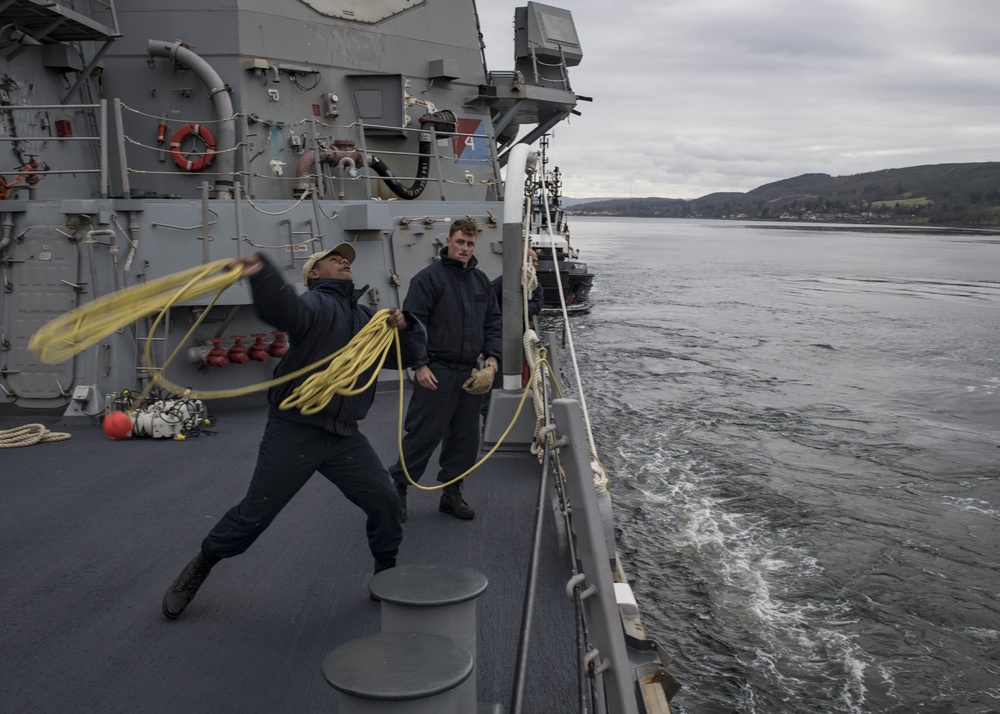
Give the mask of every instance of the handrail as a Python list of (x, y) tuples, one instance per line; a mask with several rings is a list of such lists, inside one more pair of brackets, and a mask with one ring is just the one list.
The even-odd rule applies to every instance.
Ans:
[(591, 471), (587, 433), (580, 401), (562, 398), (553, 401), (553, 414), (560, 433), (566, 441), (560, 452), (566, 473), (566, 484), (574, 515), (573, 532), (578, 544), (579, 560), (587, 585), (582, 595), (596, 646), (589, 650), (585, 658), (588, 667), (596, 662), (595, 674), (601, 673), (608, 710), (613, 714), (638, 714), (635, 679), (627, 650), (609, 564), (611, 559), (606, 542)]
[[(56, 134), (25, 135), (21, 134), (0, 136), (0, 142), (14, 144), (16, 153), (19, 145), (35, 142), (50, 145), (46, 152), (57, 153), (60, 146), (68, 146), (74, 142), (91, 142), (97, 145), (96, 161), (85, 154), (79, 154), (80, 165), (67, 167), (66, 162), (76, 154), (65, 152), (59, 153), (59, 162), (64, 168), (50, 169), (40, 166), (29, 169), (24, 166), (10, 170), (0, 170), (0, 176), (13, 176), (28, 174), (41, 177), (83, 174), (99, 174), (97, 192), (102, 199), (109, 195), (107, 143), (107, 99), (94, 103), (62, 104), (15, 104), (2, 107), (5, 111), (37, 113), (52, 110), (63, 112), (70, 110), (94, 112), (97, 135), (69, 136), (60, 136)], [(78, 181), (71, 184), (60, 184), (59, 198), (72, 198), (78, 196), (68, 195), (73, 190), (80, 190), (79, 196), (92, 197), (92, 184), (81, 186)], [(19, 153), (36, 157), (45, 157), (42, 151), (29, 151), (22, 148)], [(38, 189), (35, 185), (19, 186), (10, 188), (15, 191), (27, 189), (33, 192)]]
[(544, 453), (536, 507), (536, 512), (531, 544), (528, 573), (522, 611), (521, 626), (517, 651), (510, 714), (520, 714), (524, 703), (525, 687), (527, 679), (528, 659), (536, 598), (542, 536), (549, 481), (552, 449), (546, 446)]

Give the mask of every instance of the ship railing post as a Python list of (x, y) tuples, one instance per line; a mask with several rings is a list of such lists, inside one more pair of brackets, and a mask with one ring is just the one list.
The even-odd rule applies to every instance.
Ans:
[(121, 100), (118, 98), (113, 98), (113, 118), (117, 148), (118, 171), (121, 189), (121, 195), (126, 199), (131, 197), (130, 192), (130, 180), (129, 178), (124, 138), (124, 133), (121, 106)]
[(609, 563), (611, 559), (606, 541), (590, 463), (587, 431), (580, 402), (572, 399), (555, 399), (553, 403), (553, 414), (559, 435), (566, 439), (560, 451), (560, 462), (566, 474), (565, 484), (573, 514), (573, 525), (581, 571), (586, 580), (582, 587), (588, 593), (583, 602), (595, 648), (599, 651), (599, 661), (593, 663), (601, 673), (608, 710), (612, 714), (638, 714), (635, 677), (628, 654)]
[[(370, 158), (368, 155), (364, 123), (362, 119), (358, 119), (355, 125), (358, 133), (358, 141), (357, 145), (359, 148), (365, 164), (367, 166)], [(365, 179), (366, 197), (369, 201), (373, 198), (372, 191), (372, 185), (371, 174), (374, 172), (369, 172), (367, 181)], [(377, 173), (374, 178), (378, 178)]]
[(236, 242), (235, 250), (237, 258), (242, 256), (242, 211), (241, 207), (243, 187), (239, 181), (234, 181), (234, 222), (235, 232), (234, 239)]
[(203, 181), (200, 185), (201, 193), (202, 221), (201, 227), (202, 231), (201, 237), (202, 243), (202, 256), (203, 264), (207, 265), (210, 261), (210, 250), (209, 243), (211, 239), (209, 227), (211, 226), (210, 219), (209, 196), (211, 185), (207, 182)]
[(245, 188), (247, 199), (252, 200), (256, 195), (255, 182), (249, 152), (250, 140), (256, 135), (251, 133), (249, 116), (243, 115), (241, 125), (242, 139), (239, 144), (245, 178)]
[(99, 103), (98, 133), (99, 141), (98, 153), (99, 153), (100, 198), (104, 199), (108, 198), (110, 189), (109, 184), (108, 157), (107, 132), (108, 120), (107, 122), (108, 104), (106, 99), (101, 99)]

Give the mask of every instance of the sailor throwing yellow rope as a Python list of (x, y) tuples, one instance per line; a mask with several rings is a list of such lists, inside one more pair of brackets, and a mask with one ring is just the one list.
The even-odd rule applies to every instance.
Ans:
[[(264, 256), (256, 253), (227, 264), (249, 278), (257, 317), (289, 334), (289, 349), (278, 365), (267, 397), (271, 405), (254, 472), (244, 499), (230, 509), (208, 533), (194, 558), (184, 567), (163, 598), (163, 615), (175, 619), (184, 611), (216, 562), (244, 553), (317, 470), (367, 514), (366, 533), (376, 572), (393, 566), (402, 536), (402, 505), (384, 466), (364, 435), (357, 430), (375, 396), (375, 375), (388, 358), (391, 365), (411, 365), (425, 352), (426, 332), (420, 321), (394, 307), (378, 312), (358, 301), (368, 288), (354, 288), (352, 267), (357, 255), (352, 245), (345, 243), (311, 256), (303, 267), (303, 280), (309, 290), (301, 294), (284, 281), (280, 271)], [(366, 330), (374, 337), (368, 357), (346, 347)], [(325, 373), (306, 374), (317, 362), (333, 359)], [(381, 360), (370, 360), (381, 349)], [(291, 381), (279, 381), (295, 374)]]

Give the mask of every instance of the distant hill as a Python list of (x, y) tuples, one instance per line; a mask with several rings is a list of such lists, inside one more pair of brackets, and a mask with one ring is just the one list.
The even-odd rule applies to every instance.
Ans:
[(573, 207), (580, 204), (597, 202), (609, 200), (616, 200), (612, 197), (602, 198), (586, 198), (580, 199), (563, 196), (561, 199), (561, 205), (565, 208)]
[(695, 199), (644, 198), (592, 200), (565, 204), (570, 215), (607, 215), (641, 217), (684, 217), (910, 223), (971, 226), (1000, 226), (1000, 162), (927, 165), (836, 177), (825, 174), (811, 173), (763, 185), (748, 192), (714, 193)]

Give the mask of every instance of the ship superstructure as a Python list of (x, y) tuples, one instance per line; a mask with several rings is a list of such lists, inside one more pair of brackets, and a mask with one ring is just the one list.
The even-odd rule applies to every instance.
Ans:
[[(124, 0), (71, 4), (13, 0), (2, 5), (0, 100), (0, 149), (5, 157), (0, 212), (4, 289), (0, 298), (0, 383), (6, 404), (19, 408), (94, 407), (102, 394), (141, 384), (148, 376), (136, 345), (144, 330), (114, 336), (63, 365), (39, 365), (25, 347), (33, 332), (57, 315), (106, 293), (210, 261), (265, 249), (294, 279), (309, 254), (347, 239), (359, 252), (357, 283), (371, 285), (367, 298), (375, 308), (401, 303), (411, 275), (434, 259), (450, 220), (469, 215), (481, 225), (481, 267), (497, 276), (503, 247), (501, 170), (519, 133), (529, 142), (572, 112), (577, 102), (567, 71), (583, 57), (571, 16), (563, 10), (533, 3), (516, 10), (515, 70), (489, 73), (485, 67), (475, 6), (470, 0), (300, 1), (166, 4), (149, 0)], [(188, 350), (182, 380), (196, 389), (258, 382), (271, 369), (262, 361), (211, 369), (204, 359), (214, 346), (228, 353), (237, 334), (248, 347), (257, 341), (247, 287), (238, 285), (221, 298)], [(161, 359), (205, 305), (176, 307), (155, 338)], [(266, 333), (265, 349), (277, 338)]]

